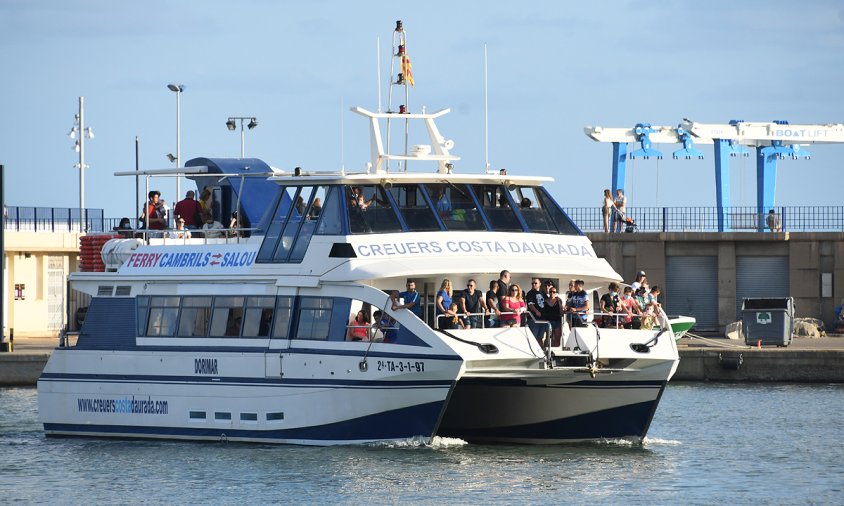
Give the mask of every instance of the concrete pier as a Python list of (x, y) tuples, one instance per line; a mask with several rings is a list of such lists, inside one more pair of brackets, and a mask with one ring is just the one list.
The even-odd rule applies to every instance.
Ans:
[(844, 383), (844, 337), (816, 339), (797, 338), (787, 347), (776, 347), (766, 346), (761, 348), (742, 346), (744, 342), (725, 339), (710, 339), (705, 342), (688, 338), (681, 339), (678, 345), (681, 360), (673, 381), (775, 382)]

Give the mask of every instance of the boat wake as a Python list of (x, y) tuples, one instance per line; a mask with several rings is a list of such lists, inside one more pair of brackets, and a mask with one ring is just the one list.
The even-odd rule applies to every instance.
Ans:
[(446, 437), (434, 436), (429, 443), (426, 437), (419, 436), (409, 438), (368, 443), (367, 446), (383, 448), (429, 448), (438, 449), (460, 447), (469, 444), (463, 439)]

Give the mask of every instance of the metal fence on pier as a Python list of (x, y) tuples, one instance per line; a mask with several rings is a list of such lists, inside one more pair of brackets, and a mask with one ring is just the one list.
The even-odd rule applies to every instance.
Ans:
[[(720, 231), (743, 232), (771, 232), (767, 222), (768, 212), (759, 213), (756, 207), (726, 207), (723, 216), (723, 223), (719, 224), (718, 207), (632, 207), (627, 209), (626, 216), (631, 218), (635, 224), (634, 231), (643, 232), (716, 232)], [(844, 232), (844, 206), (791, 206), (773, 208), (782, 231), (797, 232)], [(584, 232), (603, 232), (602, 208), (598, 207), (571, 207), (563, 209)], [(627, 226), (622, 226), (623, 232)]]
[(23, 207), (19, 206), (7, 206), (4, 210), (4, 226), (5, 230), (25, 231), (72, 232), (86, 231), (93, 232), (109, 231), (118, 223), (113, 219), (105, 219), (103, 209), (84, 209), (82, 221), (80, 219), (80, 208)]

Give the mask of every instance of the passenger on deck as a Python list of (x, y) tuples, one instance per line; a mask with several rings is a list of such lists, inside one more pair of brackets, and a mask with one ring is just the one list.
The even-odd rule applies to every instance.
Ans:
[(436, 295), (435, 304), (435, 315), (437, 322), (435, 327), (439, 328), (439, 326), (445, 318), (439, 316), (447, 313), (452, 303), (452, 298), (453, 294), (451, 281), (448, 279), (444, 279), (439, 290)]
[(487, 323), (488, 328), (498, 327), (500, 314), (499, 303), (500, 296), (498, 290), (498, 281), (492, 279), (489, 284), (489, 290), (486, 292), (485, 297), (486, 305), (489, 311), (489, 317)]
[(523, 209), (528, 209), (532, 207), (532, 203), (530, 199), (526, 197), (523, 197), (520, 203), (520, 207)]
[(462, 329), (466, 328), (463, 320), (459, 315), (458, 304), (452, 301), (441, 320), (439, 328), (446, 330), (457, 329)]
[(642, 329), (650, 330), (654, 327), (656, 320), (656, 304), (653, 302), (648, 302), (644, 308), (641, 320), (642, 321), (641, 326)]
[(625, 313), (623, 325), (625, 329), (639, 329), (641, 325), (640, 317), (642, 313), (641, 309), (633, 296), (633, 291), (632, 287), (628, 286), (624, 288), (624, 293), (620, 301), (620, 303)]
[(465, 328), (481, 328), (481, 320), (487, 313), (487, 307), (480, 291), (476, 290), (476, 281), (470, 278), (467, 283), (467, 288), (462, 293), (459, 299), (459, 306), (460, 310), (464, 315), (464, 320)]
[(590, 302), (588, 294), (584, 289), (584, 280), (575, 280), (573, 286), (573, 290), (568, 297), (566, 305), (566, 312), (569, 313), (569, 323), (571, 327), (583, 327), (587, 325), (587, 321), (590, 310)]
[(645, 271), (639, 271), (634, 282), (630, 285), (635, 293), (643, 283), (647, 283), (647, 280)]
[(374, 321), (372, 328), (380, 331), (383, 342), (388, 343), (393, 343), (396, 341), (398, 334), (398, 326), (395, 320), (390, 315), (383, 311), (377, 310), (374, 314)]
[(322, 209), (321, 204), (321, 199), (318, 197), (316, 197), (313, 202), (311, 209), (310, 208), (309, 218), (314, 220), (318, 218), (320, 214)]
[(187, 239), (191, 238), (191, 232), (185, 229), (185, 220), (180, 217), (176, 219), (176, 228), (165, 233), (165, 238), (178, 239)]
[(119, 235), (123, 238), (130, 238), (134, 236), (130, 219), (127, 217), (123, 217), (120, 221), (117, 227), (114, 227), (113, 230), (118, 232)]
[(531, 330), (537, 338), (539, 338), (544, 326), (535, 324), (535, 320), (541, 319), (541, 312), (548, 294), (545, 290), (540, 278), (534, 277), (531, 281), (531, 289), (525, 294), (525, 300), (528, 312), (534, 317), (532, 318), (526, 314), (526, 321)]
[(220, 238), (225, 236), (224, 227), (220, 222), (214, 220), (212, 213), (207, 213), (203, 215), (203, 219), (204, 225), (202, 226), (202, 230), (206, 238)]
[(174, 211), (176, 219), (183, 218), (185, 228), (190, 229), (196, 229), (202, 225), (201, 220), (201, 206), (195, 199), (195, 192), (191, 190), (186, 192), (186, 197), (175, 205)]
[(450, 212), (452, 211), (452, 205), (451, 201), (446, 192), (444, 187), (437, 187), (435, 193), (435, 208), (438, 213), (441, 217), (448, 217)]
[(657, 309), (661, 307), (658, 298), (661, 293), (661, 289), (658, 285), (654, 285), (650, 290), (647, 297), (646, 302), (652, 302), (656, 304)]
[(548, 292), (544, 305), (541, 311), (541, 319), (549, 322), (551, 329), (551, 346), (556, 347), (560, 346), (561, 342), (561, 338), (562, 328), (561, 324), (564, 304), (558, 296), (558, 291), (551, 281), (547, 282)]
[(499, 318), (502, 326), (517, 327), (521, 325), (521, 316), (526, 310), (526, 306), (524, 302), (521, 289), (518, 284), (513, 284), (509, 289), (506, 296), (502, 297), (501, 307), (502, 313)]
[(500, 273), (499, 279), (497, 283), (498, 288), (497, 289), (498, 296), (499, 308), (503, 310), (503, 303), (502, 301), (503, 297), (507, 296), (509, 292), (510, 272), (507, 270), (502, 270)]
[(154, 190), (149, 192), (148, 197), (149, 199), (145, 206), (139, 219), (142, 224), (142, 228), (153, 230), (162, 230), (166, 228), (166, 214), (162, 215), (159, 204), (160, 200), (160, 191)]
[(368, 316), (362, 309), (356, 315), (350, 322), (348, 328), (346, 337), (347, 341), (369, 341), (369, 332), (370, 324)]
[(616, 328), (620, 327), (620, 316), (617, 314), (623, 312), (624, 308), (620, 305), (619, 290), (619, 286), (616, 282), (611, 282), (608, 287), (609, 291), (600, 298), (600, 312), (603, 313), (600, 326), (606, 328)]
[[(399, 301), (396, 297), (395, 292), (391, 293), (392, 309), (395, 311), (399, 309), (410, 309), (417, 317), (422, 318), (422, 308), (420, 299), (420, 295), (416, 290), (416, 284), (414, 280), (408, 279), (406, 282), (406, 291), (397, 294)], [(403, 304), (399, 304), (402, 300)]]

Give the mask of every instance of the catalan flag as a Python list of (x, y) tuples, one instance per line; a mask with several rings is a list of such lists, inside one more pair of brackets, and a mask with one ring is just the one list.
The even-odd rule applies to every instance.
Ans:
[(401, 68), (402, 66), (402, 72), (407, 83), (414, 87), (414, 81), (411, 70), (411, 63), (409, 57), (405, 53), (402, 57)]

